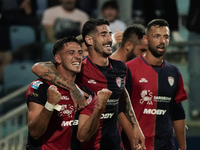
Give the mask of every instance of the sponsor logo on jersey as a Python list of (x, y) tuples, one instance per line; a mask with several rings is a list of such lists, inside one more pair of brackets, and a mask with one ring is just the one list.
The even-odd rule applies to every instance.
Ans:
[(118, 87), (121, 87), (122, 81), (123, 79), (121, 77), (117, 77), (116, 80), (116, 84), (117, 82)]
[(70, 99), (66, 96), (61, 96), (61, 100), (68, 100)]
[(35, 97), (38, 97), (40, 95), (34, 92), (31, 94)]
[(144, 83), (142, 82), (147, 83), (148, 81), (148, 80), (144, 78), (141, 78), (139, 81), (139, 83)]
[(149, 90), (142, 90), (141, 95), (140, 93), (141, 97), (141, 98), (139, 102), (140, 104), (144, 104), (145, 101), (146, 103), (145, 104), (149, 105), (153, 105), (153, 101), (156, 102), (162, 102), (169, 103), (171, 101), (171, 97), (163, 96), (153, 96), (153, 92), (152, 92)]
[(75, 112), (74, 107), (73, 105), (69, 104), (63, 104), (61, 107), (61, 109), (58, 115), (59, 117), (60, 115), (60, 117), (64, 115), (64, 116), (72, 118), (73, 117)]
[(87, 83), (93, 84), (97, 84), (95, 80), (91, 79), (87, 81), (89, 82)]
[(113, 118), (111, 117), (115, 114), (113, 113), (104, 113), (103, 115), (102, 113), (100, 119), (106, 119)]
[(140, 95), (141, 95), (142, 100), (141, 98), (140, 101), (140, 102), (142, 105), (145, 101), (147, 103), (145, 104), (152, 105), (153, 105), (152, 99), (153, 97), (153, 93), (149, 90), (143, 90)]
[(32, 85), (31, 87), (34, 89), (39, 89), (37, 88), (41, 85), (39, 84), (43, 84), (43, 82), (39, 81), (35, 81)]
[(143, 114), (147, 114), (156, 115), (165, 115), (165, 114), (167, 110), (157, 109), (149, 109), (145, 108), (143, 112)]
[(107, 103), (105, 104), (108, 105), (117, 105), (119, 100), (120, 99), (108, 99)]
[(168, 77), (168, 81), (171, 87), (172, 86), (174, 85), (174, 78), (170, 76)]
[(61, 126), (73, 126), (71, 125), (75, 126), (73, 125), (78, 125), (79, 120), (78, 122), (78, 120), (71, 120), (69, 121), (62, 121)]
[(171, 97), (161, 96), (154, 96), (154, 101), (157, 102), (162, 102), (169, 103), (171, 101)]

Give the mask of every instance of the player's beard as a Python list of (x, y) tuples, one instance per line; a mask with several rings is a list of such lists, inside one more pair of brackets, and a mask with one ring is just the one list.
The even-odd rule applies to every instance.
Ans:
[(97, 53), (103, 54), (101, 55), (105, 58), (109, 57), (112, 53), (106, 52), (104, 50), (103, 46), (98, 45), (100, 44), (96, 44), (95, 43), (94, 48)]
[(158, 51), (158, 49), (157, 51), (158, 47), (157, 45), (156, 48), (151, 48), (153, 47), (149, 46), (149, 49), (153, 56), (157, 58), (161, 57), (162, 56), (163, 56), (166, 51), (166, 47), (164, 45), (164, 51)]

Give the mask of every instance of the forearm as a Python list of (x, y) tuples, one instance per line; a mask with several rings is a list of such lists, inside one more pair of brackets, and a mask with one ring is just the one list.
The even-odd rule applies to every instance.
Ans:
[(179, 120), (173, 121), (174, 129), (177, 139), (180, 149), (181, 150), (186, 150), (186, 133), (185, 131), (186, 121), (184, 118), (183, 120)]
[[(95, 109), (92, 114), (84, 123), (80, 128), (81, 129), (78, 129), (77, 137), (80, 142), (85, 142), (89, 140), (96, 131), (98, 129), (100, 120), (101, 114), (103, 110), (104, 109), (95, 108)], [(81, 119), (80, 117), (79, 119)]]
[(59, 74), (55, 66), (52, 62), (41, 62), (34, 64), (34, 66), (32, 68), (32, 72), (37, 75), (37, 76), (50, 82), (62, 88), (66, 89), (70, 91), (75, 90), (77, 90), (77, 88), (74, 82), (68, 81)]
[(130, 101), (130, 97), (129, 97), (128, 93), (125, 88), (124, 89), (120, 97), (119, 102), (119, 106), (122, 111), (125, 115), (131, 124), (133, 126), (137, 124), (138, 124), (135, 114), (133, 110), (132, 105)]
[(28, 123), (28, 128), (31, 136), (35, 139), (39, 139), (45, 132), (47, 127), (53, 111), (49, 111), (45, 108), (43, 108), (39, 115)]
[(133, 145), (133, 138), (134, 140), (133, 131), (133, 127), (126, 117), (125, 116), (123, 112), (121, 112), (118, 116), (120, 125), (125, 133), (129, 141), (132, 148), (134, 147), (132, 147)]

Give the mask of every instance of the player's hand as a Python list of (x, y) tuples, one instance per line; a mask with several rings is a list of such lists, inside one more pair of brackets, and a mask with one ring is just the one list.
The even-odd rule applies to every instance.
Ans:
[(114, 34), (115, 41), (118, 43), (121, 43), (123, 34), (123, 32), (119, 31), (119, 30), (118, 28)]
[(50, 85), (47, 91), (47, 100), (50, 104), (55, 105), (60, 101), (61, 97), (61, 95), (59, 91), (58, 91), (56, 86), (55, 85), (51, 85), (51, 87)]
[(106, 105), (107, 100), (109, 99), (112, 94), (112, 91), (109, 90), (104, 88), (104, 89), (101, 90), (97, 92), (97, 107), (101, 108), (99, 109), (104, 109)]
[(74, 104), (75, 110), (79, 110), (83, 109), (88, 105), (86, 99), (86, 97), (89, 97), (89, 95), (81, 90), (80, 89), (76, 84), (73, 88), (74, 89), (70, 91), (70, 95), (72, 99)]
[(134, 139), (133, 140), (133, 146), (135, 150), (145, 150), (146, 149), (145, 144), (145, 138), (142, 132), (138, 126), (139, 125), (134, 125), (133, 130)]

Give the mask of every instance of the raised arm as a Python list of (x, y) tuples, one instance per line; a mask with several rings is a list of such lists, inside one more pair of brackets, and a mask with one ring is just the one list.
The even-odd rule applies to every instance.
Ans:
[(98, 129), (101, 115), (106, 106), (106, 103), (110, 96), (111, 96), (112, 92), (110, 90), (106, 89), (102, 89), (102, 90), (97, 92), (97, 104), (91, 116), (86, 115), (84, 114), (80, 114), (79, 119), (79, 123), (78, 128), (77, 137), (80, 142), (85, 142), (89, 140), (96, 131)]
[(69, 90), (70, 92), (71, 97), (74, 103), (75, 109), (79, 109), (78, 110), (85, 108), (86, 105), (87, 107), (87, 104), (85, 96), (89, 97), (88, 96), (88, 94), (83, 92), (79, 88), (74, 82), (68, 81), (60, 75), (56, 69), (55, 65), (51, 62), (40, 62), (35, 64), (34, 64), (32, 68), (32, 72), (37, 75), (37, 76), (50, 82), (62, 88)]
[[(119, 115), (119, 120), (120, 124), (127, 135), (130, 141), (131, 139), (133, 140), (129, 142), (131, 143), (131, 148), (132, 146), (135, 150), (137, 148), (139, 150), (145, 149), (145, 138), (137, 120), (133, 109), (131, 104), (129, 95), (126, 89), (127, 88), (124, 88), (121, 94), (119, 101), (119, 107), (122, 112)], [(130, 124), (128, 124), (127, 123), (127, 118), (130, 123)], [(130, 126), (131, 124), (132, 128), (130, 128)]]
[[(39, 104), (33, 102), (29, 102), (28, 107), (28, 127), (30, 134), (33, 138), (37, 140), (38, 139), (44, 134), (46, 130), (49, 123), (49, 121), (53, 112), (54, 111), (49, 109), (49, 110), (45, 107)], [(47, 97), (47, 102), (51, 104), (49, 105), (55, 105), (60, 101), (61, 95), (57, 90), (57, 88), (53, 85), (52, 85), (48, 88)]]

